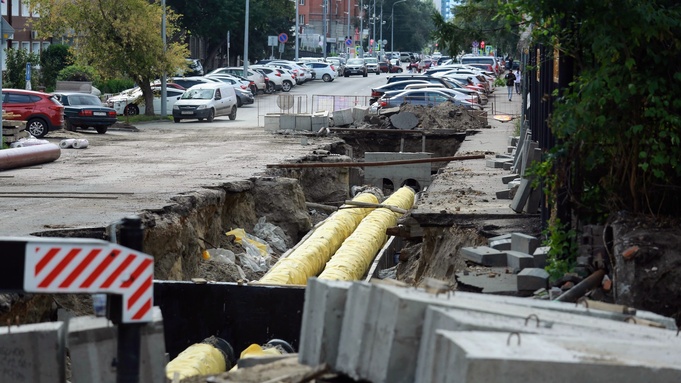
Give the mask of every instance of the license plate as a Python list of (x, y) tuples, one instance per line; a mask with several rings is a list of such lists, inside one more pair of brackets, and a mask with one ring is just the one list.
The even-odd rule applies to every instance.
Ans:
[(182, 111), (181, 114), (186, 115), (190, 115), (194, 114), (193, 111)]
[(96, 116), (105, 116), (107, 115), (106, 112), (95, 112), (97, 111), (93, 112), (93, 115)]

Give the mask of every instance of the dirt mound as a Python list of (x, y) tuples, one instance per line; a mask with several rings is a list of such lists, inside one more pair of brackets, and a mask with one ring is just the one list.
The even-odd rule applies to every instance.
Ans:
[(357, 129), (388, 129), (405, 128), (396, 126), (391, 120), (391, 117), (401, 113), (409, 113), (414, 115), (418, 121), (412, 129), (430, 131), (445, 130), (457, 132), (464, 132), (472, 130), (477, 130), (489, 127), (486, 112), (480, 111), (470, 111), (450, 103), (443, 103), (433, 107), (407, 104), (400, 105), (399, 109), (395, 108), (383, 111), (380, 115), (370, 114), (365, 116), (364, 123), (358, 124)]

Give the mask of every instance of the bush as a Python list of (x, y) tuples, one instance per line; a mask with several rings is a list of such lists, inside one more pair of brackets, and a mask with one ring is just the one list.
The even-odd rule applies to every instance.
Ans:
[(93, 67), (82, 65), (72, 65), (62, 69), (57, 76), (57, 80), (62, 81), (84, 81), (95, 82), (97, 79), (96, 71)]
[(135, 82), (133, 80), (126, 78), (116, 78), (114, 79), (110, 79), (105, 81), (99, 82), (95, 85), (102, 93), (119, 93), (124, 90), (132, 88), (135, 86)]
[(40, 57), (41, 71), (40, 79), (42, 84), (45, 86), (48, 91), (53, 91), (55, 88), (58, 75), (61, 70), (72, 63), (73, 59), (69, 46), (62, 44), (52, 44), (42, 52)]

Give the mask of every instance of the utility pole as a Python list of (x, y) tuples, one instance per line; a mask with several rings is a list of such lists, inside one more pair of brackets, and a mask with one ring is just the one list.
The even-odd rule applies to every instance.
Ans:
[(385, 51), (385, 47), (383, 43), (383, 4), (384, 0), (381, 1), (380, 14), (380, 43), (381, 49), (384, 53)]
[(327, 57), (327, 16), (328, 0), (323, 0), (322, 6), (323, 10), (323, 40), (322, 38), (323, 46), (323, 58), (326, 59)]
[(394, 17), (394, 6), (399, 3), (405, 2), (407, 0), (400, 0), (394, 3), (393, 2), (391, 13), (391, 42), (390, 40), (391, 51), (394, 51), (394, 26), (395, 22)]
[(351, 28), (350, 23), (351, 25), (351, 19), (350, 10), (351, 4), (350, 0), (348, 0), (347, 3), (347, 37), (345, 38), (351, 39)]
[(364, 9), (363, 0), (360, 0), (360, 25), (359, 38), (361, 50), (363, 53), (364, 48), (363, 47), (363, 19), (364, 13), (363, 15)]
[[(165, 70), (161, 77), (161, 117), (164, 118), (167, 116), (167, 90), (166, 75)], [(163, 49), (164, 53), (166, 52), (166, 0), (161, 0), (162, 14), (162, 18), (161, 29)]]
[(249, 21), (250, 5), (250, 1), (246, 0), (245, 9), (245, 17), (244, 40), (244, 59), (243, 65), (244, 77), (248, 77), (247, 70), (248, 72), (248, 55), (249, 33)]
[(295, 61), (297, 62), (299, 59), (299, 35), (300, 31), (299, 20), (299, 0), (294, 0), (296, 2), (295, 11), (296, 9), (295, 37)]
[(372, 34), (372, 38), (374, 42), (371, 48), (375, 54), (376, 40), (376, 0), (373, 1), (372, 19), (373, 29)]

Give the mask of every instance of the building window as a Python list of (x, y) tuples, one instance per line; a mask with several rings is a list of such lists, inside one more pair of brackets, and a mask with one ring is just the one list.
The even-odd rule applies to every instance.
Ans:
[(20, 5), (19, 4), (19, 0), (12, 0), (12, 16), (19, 16), (19, 9)]
[(33, 42), (32, 45), (32, 53), (38, 54), (39, 56), (40, 52), (40, 46), (41, 46), (40, 42)]
[(305, 3), (305, 0), (299, 0), (299, 5), (303, 5), (304, 7)]
[(30, 46), (29, 42), (21, 42), (21, 49), (27, 52), (30, 52)]
[(26, 2), (24, 1), (22, 2), (21, 3), (21, 16), (28, 17), (30, 16), (29, 8)]
[(42, 50), (46, 50), (50, 45), (52, 43), (48, 42), (43, 42), (42, 45)]
[(299, 25), (304, 25), (305, 23), (305, 15), (299, 15)]

